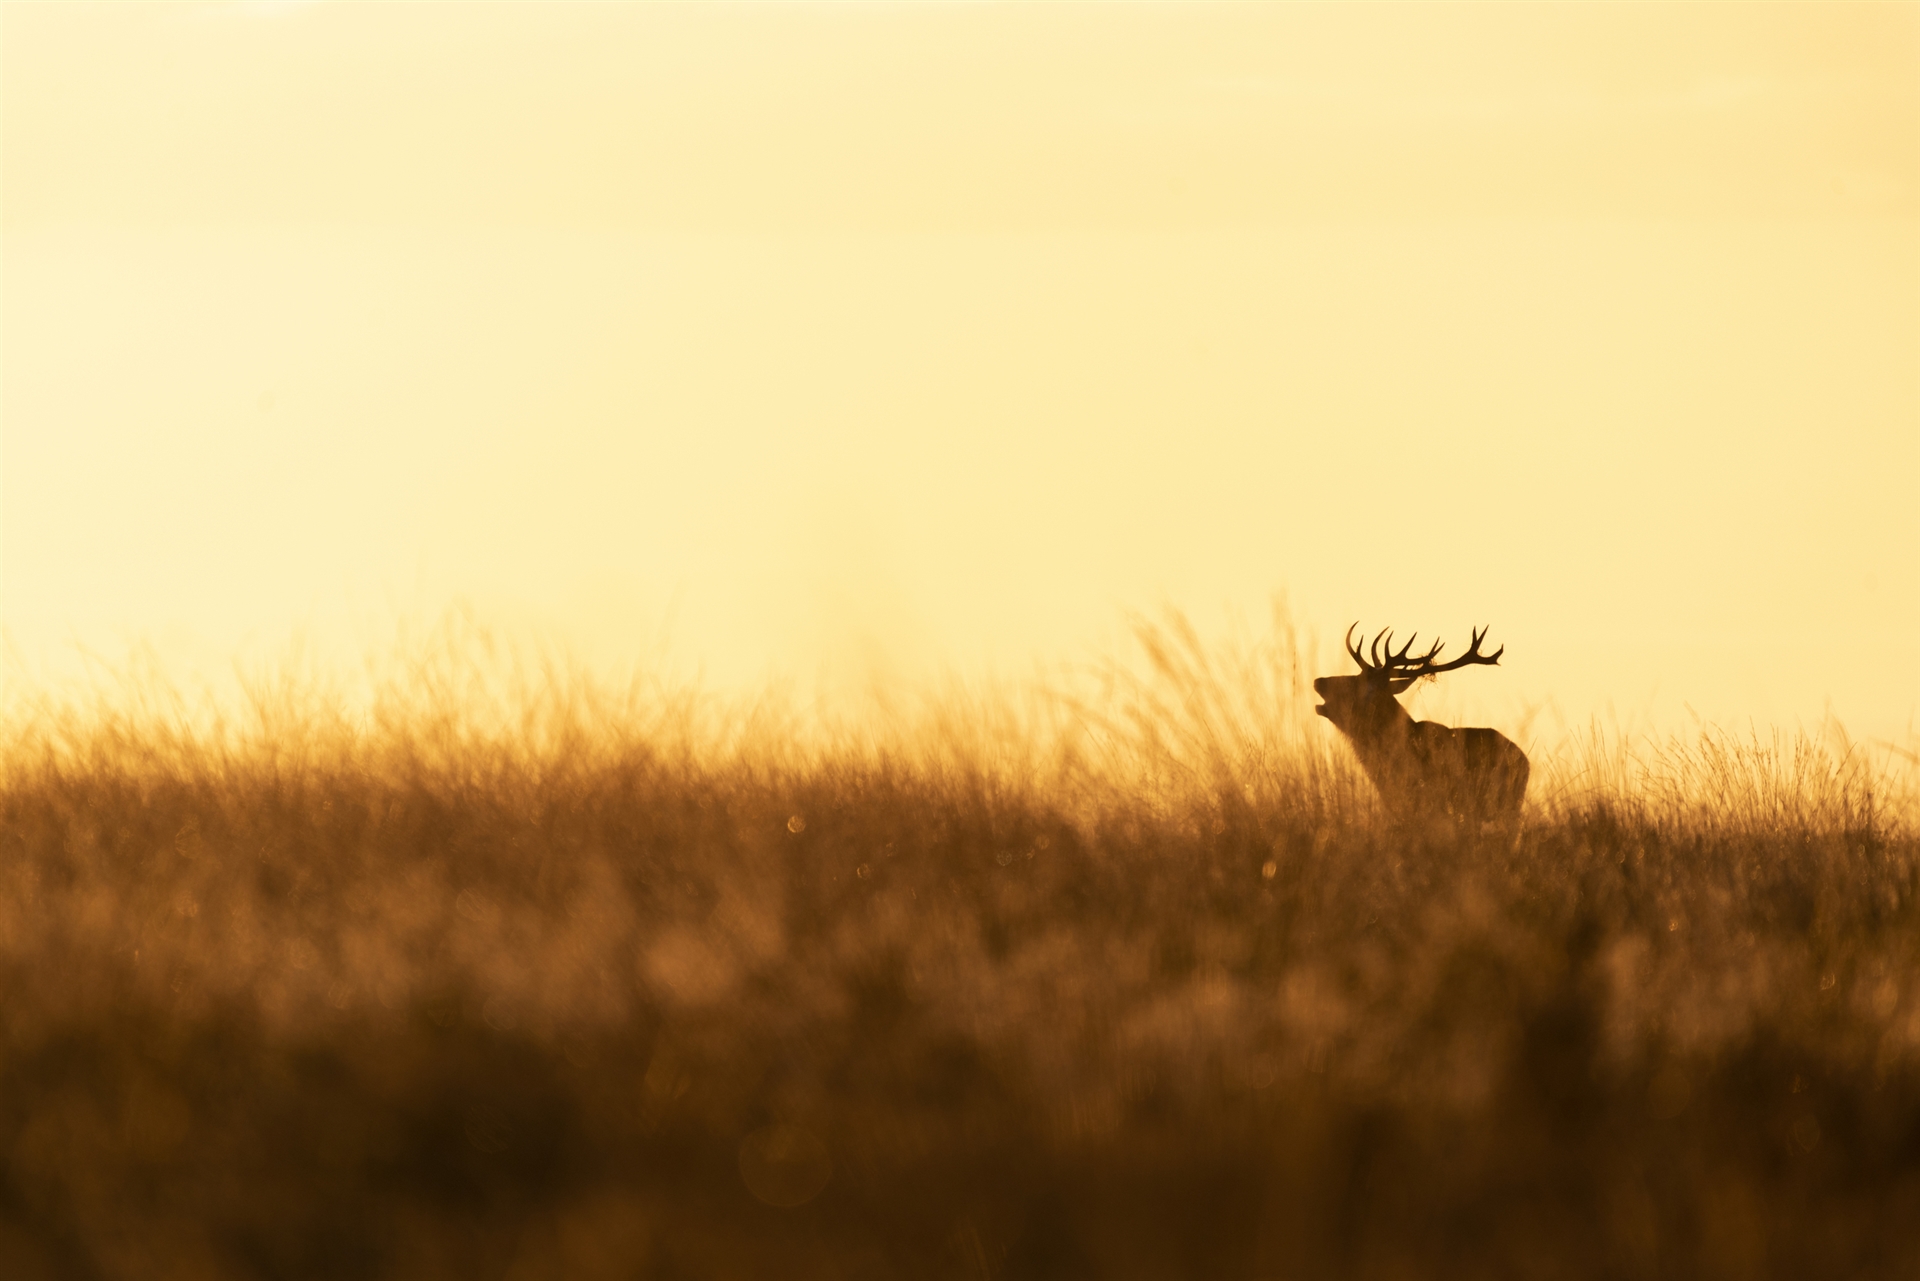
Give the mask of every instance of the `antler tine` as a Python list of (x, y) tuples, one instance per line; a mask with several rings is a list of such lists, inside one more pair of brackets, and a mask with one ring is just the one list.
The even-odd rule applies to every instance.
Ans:
[[(1353, 634), (1359, 625), (1357, 619), (1349, 628), (1344, 641), (1345, 647), (1349, 655), (1363, 670), (1367, 666), (1361, 649), (1353, 643)], [(1364, 643), (1365, 638), (1363, 633), (1361, 642)]]
[(1410, 635), (1407, 641), (1397, 649), (1392, 646), (1390, 633), (1385, 645), (1386, 654), (1383, 661), (1376, 652), (1376, 664), (1396, 673), (1418, 668), (1432, 659), (1442, 647), (1442, 642), (1436, 640), (1424, 654), (1414, 656), (1412, 651), (1417, 642), (1417, 632)]
[(1458, 669), (1470, 665), (1495, 665), (1504, 653), (1504, 646), (1490, 655), (1482, 655), (1479, 650), (1489, 628), (1483, 627), (1473, 630), (1470, 645), (1462, 655), (1445, 663), (1436, 663), (1431, 660), (1437, 657), (1437, 650), (1422, 666), (1417, 674), (1424, 677)]
[(1482, 627), (1473, 630), (1470, 645), (1466, 655), (1478, 658), (1487, 663), (1495, 663), (1504, 652), (1504, 645), (1491, 656), (1480, 656), (1478, 651), (1489, 627)]
[(1386, 657), (1380, 660), (1380, 665), (1390, 671), (1401, 661), (1394, 656), (1394, 632), (1389, 627), (1384, 634)]

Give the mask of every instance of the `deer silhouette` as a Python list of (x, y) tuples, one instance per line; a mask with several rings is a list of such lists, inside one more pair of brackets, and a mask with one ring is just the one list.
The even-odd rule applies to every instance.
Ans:
[(1412, 654), (1417, 633), (1395, 652), (1390, 631), (1379, 632), (1365, 652), (1353, 641), (1358, 622), (1347, 630), (1346, 649), (1360, 669), (1359, 674), (1316, 678), (1313, 691), (1325, 701), (1314, 709), (1343, 733), (1389, 810), (1399, 816), (1445, 816), (1458, 822), (1511, 821), (1518, 818), (1530, 771), (1529, 759), (1517, 745), (1492, 728), (1455, 728), (1413, 719), (1396, 698), (1419, 680), (1468, 666), (1497, 664), (1505, 646), (1489, 655), (1479, 653), (1486, 629), (1475, 629), (1467, 652), (1448, 662), (1438, 662), (1444, 644), (1436, 640), (1425, 654)]

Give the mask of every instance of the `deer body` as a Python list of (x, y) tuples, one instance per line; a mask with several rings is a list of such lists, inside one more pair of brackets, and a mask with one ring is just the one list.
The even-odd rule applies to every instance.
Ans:
[(1503, 649), (1487, 657), (1477, 652), (1485, 632), (1476, 632), (1468, 654), (1447, 664), (1435, 663), (1441, 647), (1437, 642), (1424, 656), (1409, 657), (1412, 639), (1396, 656), (1388, 643), (1384, 660), (1379, 648), (1387, 633), (1375, 638), (1370, 662), (1353, 644), (1350, 628), (1347, 649), (1362, 671), (1357, 675), (1321, 677), (1312, 684), (1324, 702), (1314, 710), (1332, 722), (1350, 742), (1361, 765), (1387, 805), (1394, 813), (1444, 815), (1459, 820), (1517, 819), (1531, 768), (1525, 753), (1503, 734), (1488, 728), (1455, 728), (1428, 721), (1415, 721), (1396, 697), (1419, 679), (1467, 665), (1496, 663)]

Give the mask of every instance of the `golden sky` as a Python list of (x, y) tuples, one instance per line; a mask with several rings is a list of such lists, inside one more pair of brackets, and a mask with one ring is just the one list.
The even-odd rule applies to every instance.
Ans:
[(0, 6), (0, 610), (16, 680), (43, 678), (140, 639), (186, 668), (283, 646), (297, 628), (350, 658), (392, 620), (467, 601), (482, 619), (559, 639), (602, 669), (667, 660), (734, 689), (783, 673), (836, 688), (1072, 658), (1111, 643), (1125, 612), (1175, 603), (1207, 630), (1282, 593), (1327, 648), (1353, 618), (1460, 638), (1478, 621), (1509, 647), (1503, 668), (1455, 676), (1416, 708), (1513, 728), (1531, 711), (1654, 724), (1810, 724), (1830, 708), (1859, 736), (1909, 741), (1920, 707), (1920, 15), (1917, 5), (383, 5), (324, 3)]

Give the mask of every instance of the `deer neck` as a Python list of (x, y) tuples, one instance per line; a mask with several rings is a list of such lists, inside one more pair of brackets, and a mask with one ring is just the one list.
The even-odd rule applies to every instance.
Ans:
[(1342, 728), (1352, 743), (1362, 763), (1370, 772), (1393, 765), (1405, 752), (1415, 724), (1411, 715), (1394, 699), (1389, 698), (1369, 709), (1369, 714)]

